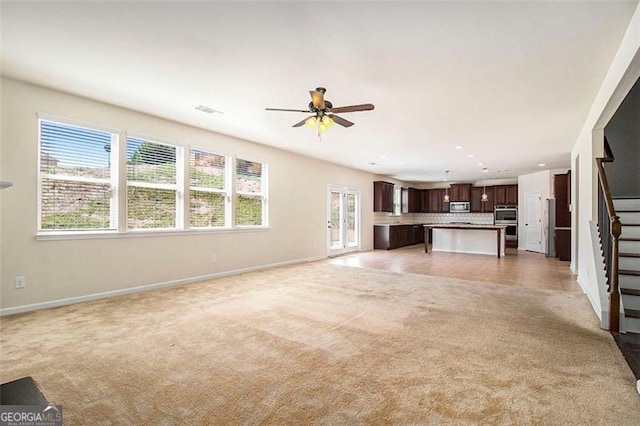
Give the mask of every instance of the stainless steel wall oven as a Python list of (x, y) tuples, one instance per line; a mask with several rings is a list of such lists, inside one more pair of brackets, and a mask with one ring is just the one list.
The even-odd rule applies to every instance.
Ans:
[(494, 224), (499, 225), (507, 225), (505, 229), (505, 239), (509, 241), (510, 240), (517, 240), (518, 235), (517, 228), (517, 206), (511, 205), (498, 205), (494, 207)]

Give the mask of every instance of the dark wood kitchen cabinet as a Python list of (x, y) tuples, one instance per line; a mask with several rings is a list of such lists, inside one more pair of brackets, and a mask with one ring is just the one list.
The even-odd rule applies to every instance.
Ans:
[(422, 224), (415, 224), (413, 225), (374, 225), (374, 249), (381, 249), (388, 250), (406, 246), (424, 243), (424, 228)]
[(478, 213), (494, 213), (494, 191), (492, 186), (488, 186), (490, 187), (486, 187), (487, 201), (482, 202), (482, 195), (484, 190), (485, 192), (485, 187), (472, 187), (471, 192), (471, 212)]
[(450, 184), (450, 201), (462, 201), (467, 202), (471, 201), (471, 190), (472, 184)]
[(429, 211), (429, 201), (430, 203), (429, 194), (429, 190), (427, 189), (422, 189), (424, 190), (420, 190), (421, 196), (421, 208), (420, 212), (423, 213), (428, 213)]
[(494, 205), (518, 205), (518, 184), (512, 185), (498, 185), (494, 186)]
[(570, 173), (565, 174), (558, 174), (554, 175), (555, 220), (554, 238), (554, 242), (556, 254), (559, 260), (567, 261), (571, 261), (571, 227), (570, 196), (571, 192), (570, 183)]
[(554, 177), (554, 197), (556, 201), (555, 206), (556, 206), (555, 225), (557, 227), (571, 227), (571, 216), (569, 208), (570, 200), (569, 174), (556, 174)]
[(554, 242), (556, 254), (559, 260), (566, 261), (571, 261), (571, 228), (560, 229), (556, 228), (554, 232)]
[(446, 189), (429, 189), (429, 213), (436, 213), (449, 212), (449, 202), (444, 202), (444, 197), (446, 193)]
[(393, 201), (394, 197), (394, 184), (392, 183), (381, 181), (374, 181), (374, 203), (373, 212), (394, 212), (394, 205)]
[(402, 209), (402, 213), (417, 213), (422, 212), (422, 195), (420, 190), (414, 188), (408, 187), (404, 187), (401, 189)]

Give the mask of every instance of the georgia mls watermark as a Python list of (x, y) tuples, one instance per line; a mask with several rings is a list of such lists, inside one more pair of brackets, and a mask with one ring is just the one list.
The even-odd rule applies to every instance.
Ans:
[(63, 426), (63, 421), (62, 405), (0, 405), (0, 426)]

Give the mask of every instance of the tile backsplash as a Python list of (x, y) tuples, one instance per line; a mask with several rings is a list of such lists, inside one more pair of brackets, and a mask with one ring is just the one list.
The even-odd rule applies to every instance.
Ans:
[(374, 213), (374, 224), (414, 224), (437, 223), (464, 222), (469, 222), (473, 224), (483, 224), (481, 225), (493, 224), (494, 218), (493, 213), (410, 213), (399, 216), (392, 216), (387, 213)]

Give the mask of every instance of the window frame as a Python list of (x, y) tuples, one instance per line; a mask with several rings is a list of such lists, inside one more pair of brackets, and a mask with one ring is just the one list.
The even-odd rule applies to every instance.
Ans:
[[(186, 230), (190, 228), (186, 227), (185, 218), (184, 193), (185, 183), (184, 185), (185, 174), (185, 159), (184, 154), (187, 147), (170, 141), (163, 138), (127, 131), (125, 134), (123, 150), (125, 155), (124, 174), (124, 194), (125, 228), (119, 232), (137, 232), (144, 231), (148, 232), (157, 231)], [(127, 162), (126, 158), (129, 138), (141, 140), (160, 145), (173, 147), (176, 150), (175, 155), (176, 184), (137, 182), (131, 185), (128, 177)], [(145, 228), (129, 228), (129, 202), (128, 191), (130, 186), (142, 188), (165, 190), (175, 190), (175, 194), (174, 227)]]
[[(37, 218), (36, 229), (37, 235), (77, 234), (82, 235), (97, 233), (110, 233), (117, 232), (118, 228), (119, 204), (117, 198), (119, 186), (119, 150), (121, 138), (121, 132), (114, 128), (44, 113), (37, 113), (37, 128)], [(41, 169), (42, 153), (42, 122), (47, 122), (72, 127), (111, 134), (111, 142), (109, 156), (109, 178), (72, 177), (74, 176), (58, 177), (54, 174), (43, 173)], [(43, 179), (102, 184), (108, 184), (110, 193), (109, 214), (109, 228), (47, 229), (42, 228), (43, 202)]]
[[(269, 183), (270, 163), (264, 159), (249, 155), (225, 153), (213, 147), (177, 143), (168, 139), (147, 134), (44, 113), (37, 113), (37, 217), (35, 233), (36, 240), (61, 240), (119, 238), (183, 235), (264, 231), (269, 229)], [(42, 136), (41, 125), (42, 120), (65, 125), (110, 133), (112, 136), (110, 158), (111, 162), (109, 181), (111, 190), (110, 203), (110, 228), (72, 229), (42, 229), (42, 174), (40, 170)], [(127, 142), (129, 138), (139, 139), (163, 145), (168, 145), (176, 148), (176, 184), (150, 184), (133, 181), (133, 186), (175, 190), (176, 194), (175, 210), (175, 228), (128, 228), (128, 189), (131, 183), (128, 178), (127, 165)], [(190, 225), (190, 193), (192, 189), (200, 191), (208, 188), (190, 186), (190, 157), (191, 149), (225, 157), (225, 227), (198, 227)], [(260, 163), (262, 167), (260, 193), (250, 193), (236, 190), (236, 169), (238, 159), (247, 161)], [(239, 195), (259, 196), (261, 200), (262, 214), (262, 223), (258, 225), (236, 225), (237, 199)], [(210, 190), (214, 192), (223, 192), (216, 190)]]
[[(233, 156), (224, 153), (218, 152), (210, 148), (206, 148), (198, 146), (190, 145), (185, 150), (186, 154), (186, 171), (187, 175), (186, 180), (185, 208), (187, 218), (185, 225), (190, 230), (194, 230), (203, 231), (210, 230), (233, 229), (232, 225), (234, 213), (233, 198), (233, 168), (234, 160)], [(224, 212), (225, 218), (225, 222), (223, 226), (213, 227), (204, 227), (192, 226), (190, 214), (191, 190), (206, 192), (224, 194), (225, 200)], [(225, 184), (223, 189), (219, 190), (211, 188), (192, 186), (190, 176), (190, 169), (191, 165), (190, 160), (192, 150), (214, 155), (220, 156), (225, 158), (224, 180)]]
[[(269, 163), (263, 159), (254, 156), (246, 155), (235, 155), (233, 158), (233, 168), (232, 172), (233, 176), (232, 188), (233, 210), (233, 220), (232, 225), (234, 229), (269, 228), (269, 200), (268, 195), (269, 187), (269, 183), (268, 179), (269, 175)], [(261, 180), (261, 192), (258, 194), (251, 192), (237, 191), (237, 168), (238, 160), (260, 163), (262, 167)], [(259, 195), (261, 198), (261, 225), (239, 225), (236, 223), (238, 199), (240, 195), (249, 196), (254, 196)]]

